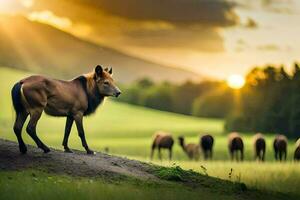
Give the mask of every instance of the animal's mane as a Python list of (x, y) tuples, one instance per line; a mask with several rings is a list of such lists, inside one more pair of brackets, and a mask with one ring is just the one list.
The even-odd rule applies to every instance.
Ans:
[(96, 110), (99, 105), (103, 102), (104, 98), (104, 96), (100, 94), (96, 86), (93, 73), (91, 73), (89, 74), (83, 75), (76, 78), (75, 80), (78, 80), (80, 83), (87, 97), (88, 103), (88, 107), (84, 113), (85, 117), (87, 115), (93, 114)]

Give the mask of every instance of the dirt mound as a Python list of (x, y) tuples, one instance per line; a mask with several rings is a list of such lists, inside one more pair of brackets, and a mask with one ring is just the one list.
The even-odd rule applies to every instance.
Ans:
[(20, 154), (17, 143), (15, 142), (0, 139), (0, 169), (9, 170), (15, 170), (35, 168), (46, 170), (52, 172), (72, 175), (73, 176), (87, 176), (92, 177), (99, 176), (105, 178), (109, 178), (127, 176), (131, 176), (140, 179), (158, 180), (159, 179), (149, 172), (151, 171), (151, 165), (150, 165), (137, 161), (110, 155), (98, 152), (96, 155), (88, 155), (84, 152), (78, 151), (74, 151), (74, 153), (67, 153), (52, 148), (50, 153), (45, 154), (39, 149), (28, 144), (28, 152), (24, 155)]

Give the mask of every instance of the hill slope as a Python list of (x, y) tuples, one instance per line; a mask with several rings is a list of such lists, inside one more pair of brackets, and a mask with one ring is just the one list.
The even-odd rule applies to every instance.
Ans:
[(164, 66), (137, 58), (132, 57), (112, 49), (96, 45), (96, 44), (82, 40), (48, 25), (30, 21), (23, 17), (17, 16), (12, 17), (0, 16), (0, 65), (15, 67), (19, 69), (28, 70), (33, 72), (53, 75), (61, 77), (66, 77), (70, 78), (79, 74), (88, 72), (99, 63), (105, 66), (112, 66), (114, 69), (114, 73), (117, 81), (126, 82), (145, 77), (149, 77), (154, 80), (167, 80), (175, 82), (182, 81), (188, 79), (196, 79), (198, 76), (191, 72), (180, 69)]
[[(51, 153), (45, 154), (30, 145), (28, 155), (20, 155), (18, 151), (18, 145), (14, 142), (0, 140), (0, 168), (6, 170), (34, 170), (38, 172), (32, 172), (33, 180), (41, 182), (36, 187), (26, 181), (26, 172), (23, 172), (22, 181), (26, 188), (26, 184), (34, 188), (29, 189), (30, 193), (26, 192), (22, 193), (22, 197), (29, 195), (31, 198), (35, 196), (40, 197), (39, 195), (34, 195), (39, 189), (39, 187), (43, 187), (43, 199), (51, 199), (47, 196), (53, 192), (48, 189), (48, 184), (52, 184), (48, 174), (46, 177), (40, 176), (37, 177), (36, 173), (46, 172), (58, 175), (64, 175), (84, 177), (88, 177), (92, 178), (96, 181), (119, 184), (124, 182), (130, 184), (138, 190), (141, 185), (149, 184), (146, 199), (154, 199), (149, 196), (149, 187), (156, 185), (167, 190), (175, 189), (184, 192), (188, 189), (190, 194), (194, 194), (194, 198), (190, 199), (198, 199), (200, 195), (206, 199), (214, 199), (218, 198), (227, 199), (264, 199), (268, 198), (275, 199), (281, 199), (283, 195), (265, 193), (255, 190), (248, 190), (244, 184), (230, 182), (189, 171), (185, 171), (180, 168), (169, 168), (161, 167), (123, 158), (100, 153), (93, 156), (89, 156), (81, 152), (77, 152), (73, 154), (65, 153), (52, 149)], [(7, 184), (0, 184), (1, 194), (0, 196), (4, 196), (10, 190), (2, 189), (8, 185), (12, 188), (15, 183), (11, 181)], [(64, 190), (62, 194), (66, 199), (71, 199), (74, 197), (67, 196), (68, 190)], [(23, 187), (15, 186), (15, 192), (19, 194)], [(15, 174), (10, 173), (9, 179), (12, 180), (16, 179)], [(185, 196), (172, 198), (173, 199), (181, 199)], [(114, 195), (119, 192), (117, 190), (110, 195)], [(132, 193), (131, 196), (135, 197), (137, 193)], [(134, 184), (128, 180), (136, 180)], [(81, 191), (83, 192), (84, 187), (80, 187)], [(72, 190), (76, 190), (75, 185)], [(86, 194), (85, 199), (88, 199)]]

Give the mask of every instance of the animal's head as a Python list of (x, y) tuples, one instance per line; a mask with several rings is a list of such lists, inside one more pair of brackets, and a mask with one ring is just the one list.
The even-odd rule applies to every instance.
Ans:
[(106, 96), (111, 96), (118, 97), (121, 93), (120, 89), (116, 86), (112, 77), (112, 68), (108, 69), (108, 68), (103, 69), (100, 65), (97, 65), (95, 68), (95, 76), (94, 76), (97, 88), (101, 95)]
[(184, 137), (183, 136), (179, 136), (178, 139), (180, 145), (183, 145), (184, 143)]

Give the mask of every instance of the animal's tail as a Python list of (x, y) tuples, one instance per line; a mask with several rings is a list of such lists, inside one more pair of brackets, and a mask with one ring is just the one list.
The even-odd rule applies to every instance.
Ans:
[(16, 113), (17, 114), (23, 111), (24, 109), (23, 105), (21, 101), (21, 90), (22, 84), (19, 82), (17, 82), (13, 87), (11, 91), (12, 100), (14, 109)]

